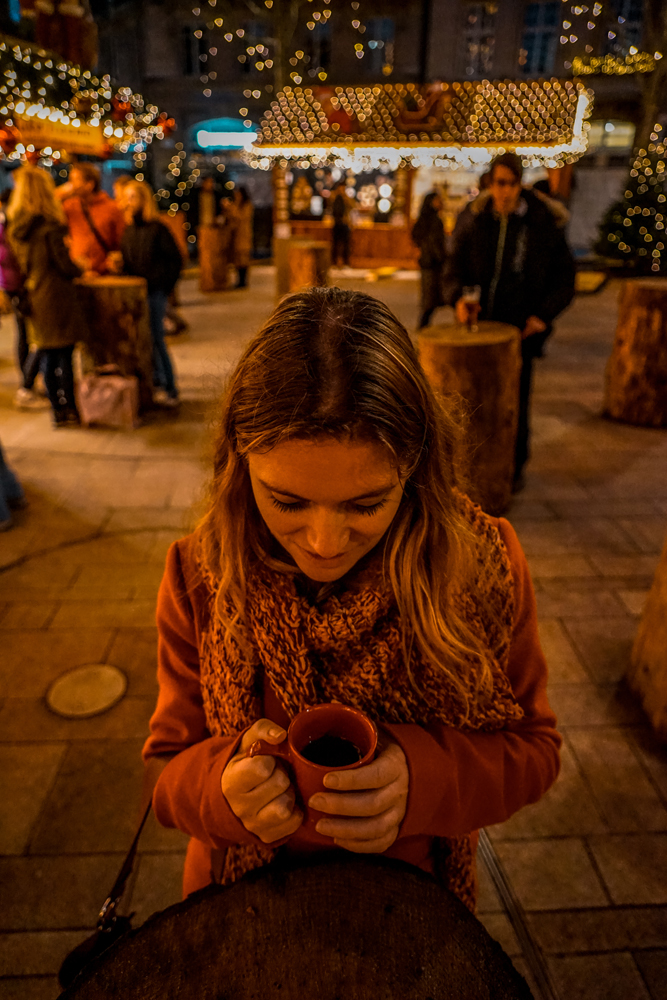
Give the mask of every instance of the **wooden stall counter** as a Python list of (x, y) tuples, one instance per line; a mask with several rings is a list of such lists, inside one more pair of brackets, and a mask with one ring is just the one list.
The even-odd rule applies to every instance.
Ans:
[(82, 364), (84, 371), (110, 364), (116, 364), (124, 376), (138, 376), (140, 412), (150, 409), (153, 401), (152, 392), (153, 373), (152, 348), (147, 298), (147, 286), (144, 278), (127, 276), (102, 275), (93, 277), (83, 277), (76, 280), (80, 290), (80, 298), (87, 323), (88, 336), (82, 347)]
[(634, 642), (631, 657), (631, 665), (626, 676), (631, 689), (639, 696), (656, 735), (663, 742), (667, 744), (667, 541), (666, 537), (661, 557)]
[(198, 245), (200, 272), (199, 285), (201, 291), (206, 292), (224, 290), (230, 288), (229, 277), (229, 267), (233, 260), (233, 231), (231, 226), (203, 225), (198, 227)]
[[(360, 268), (377, 268), (385, 265), (408, 269), (418, 269), (419, 250), (411, 240), (410, 232), (411, 227), (407, 225), (395, 225), (391, 223), (374, 223), (351, 226), (350, 253), (350, 266)], [(332, 243), (333, 223), (329, 220), (292, 220), (290, 224), (292, 237), (312, 239)]]

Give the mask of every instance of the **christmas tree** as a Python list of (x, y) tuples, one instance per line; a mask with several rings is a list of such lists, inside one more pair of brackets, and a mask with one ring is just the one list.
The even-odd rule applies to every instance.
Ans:
[(638, 149), (633, 155), (628, 183), (622, 200), (612, 205), (605, 215), (599, 227), (599, 237), (594, 247), (595, 251), (604, 257), (623, 260), (638, 273), (667, 274), (667, 263), (665, 225), (667, 221), (667, 196), (664, 191), (667, 174), (665, 158), (667, 147), (662, 125), (656, 124), (647, 149)]

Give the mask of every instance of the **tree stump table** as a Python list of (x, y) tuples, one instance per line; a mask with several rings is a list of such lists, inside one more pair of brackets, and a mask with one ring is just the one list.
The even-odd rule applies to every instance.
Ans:
[(667, 538), (634, 642), (631, 657), (631, 665), (626, 676), (630, 686), (640, 698), (656, 734), (662, 740), (667, 742)]
[(293, 292), (310, 287), (323, 286), (327, 284), (331, 250), (329, 243), (323, 241), (290, 239), (287, 249), (288, 291)]
[(492, 322), (480, 322), (475, 332), (458, 325), (426, 327), (419, 332), (418, 347), (421, 363), (433, 388), (441, 394), (458, 396), (463, 401), (468, 417), (468, 433), (466, 437), (467, 461), (463, 462), (467, 470), (470, 496), (489, 514), (498, 515), (506, 509), (511, 497), (514, 474), (521, 360), (519, 329), (509, 325)]
[(81, 346), (82, 366), (85, 372), (107, 364), (115, 364), (124, 376), (137, 376), (139, 382), (139, 401), (140, 413), (152, 408), (153, 367), (152, 358), (152, 340), (150, 330), (146, 280), (139, 277), (104, 275), (77, 279), (80, 299), (84, 312), (88, 334)]
[(622, 286), (619, 301), (618, 320), (614, 343), (606, 371), (604, 412), (606, 416), (632, 424), (656, 427), (667, 426), (667, 278), (643, 278), (625, 281)]
[(200, 266), (199, 286), (201, 291), (206, 292), (225, 290), (230, 287), (229, 274), (229, 268), (232, 263), (232, 226), (205, 225), (198, 228), (199, 268)]
[(96, 1000), (119, 996), (126, 1000), (200, 1000), (261, 998), (287, 1000), (428, 1000), (531, 1000), (532, 993), (503, 950), (457, 898), (416, 867), (382, 858), (345, 857), (338, 853), (293, 867), (274, 864), (251, 873), (228, 888), (210, 887), (150, 918), (144, 926), (128, 934), (84, 970), (59, 1000)]

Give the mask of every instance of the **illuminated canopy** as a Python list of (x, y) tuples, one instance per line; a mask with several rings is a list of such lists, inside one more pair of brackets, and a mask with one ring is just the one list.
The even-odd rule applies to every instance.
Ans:
[(512, 150), (521, 155), (526, 165), (537, 164), (555, 166), (578, 159), (587, 148), (587, 119), (592, 107), (592, 93), (578, 81), (552, 79), (529, 81), (489, 81), (441, 82), (420, 86), (413, 84), (388, 84), (365, 87), (285, 88), (261, 119), (257, 141), (245, 157), (252, 166), (268, 170), (275, 161), (300, 162), (304, 165), (330, 163), (357, 170), (372, 169), (383, 163), (393, 168), (403, 165), (482, 167), (500, 152)]

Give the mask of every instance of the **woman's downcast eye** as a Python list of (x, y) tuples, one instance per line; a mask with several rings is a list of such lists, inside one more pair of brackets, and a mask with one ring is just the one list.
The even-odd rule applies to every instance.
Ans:
[[(372, 515), (377, 513), (385, 507), (387, 503), (387, 498), (370, 505), (364, 505), (350, 501), (344, 505), (353, 513), (368, 515)], [(275, 496), (270, 497), (272, 503), (279, 511), (287, 513), (300, 511), (306, 509), (308, 502), (299, 500), (289, 503), (278, 500)]]

